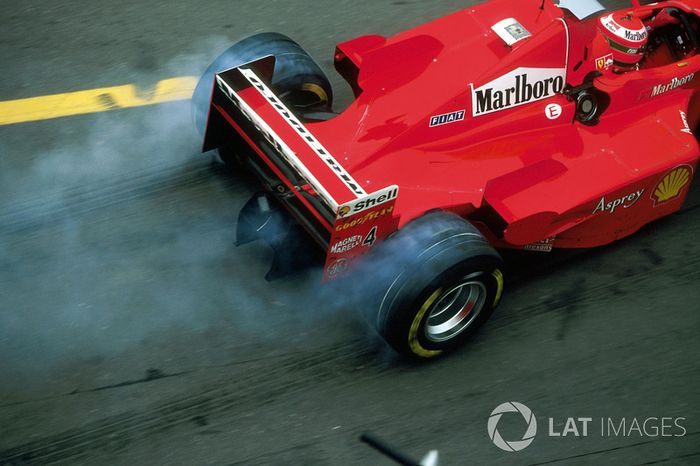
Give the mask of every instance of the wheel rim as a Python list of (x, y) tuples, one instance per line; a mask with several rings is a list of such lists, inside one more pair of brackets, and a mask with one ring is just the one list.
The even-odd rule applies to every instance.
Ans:
[(295, 108), (305, 109), (320, 108), (328, 105), (329, 99), (328, 93), (319, 85), (314, 83), (304, 83), (299, 90), (292, 90), (280, 94), (280, 97), (289, 105)]
[(483, 308), (486, 301), (487, 291), (485, 286), (481, 281), (474, 279), (474, 275), (464, 278), (464, 281), (450, 288), (439, 296), (431, 308), (425, 326), (425, 335), (428, 340), (434, 342), (442, 342), (452, 339), (471, 325)]

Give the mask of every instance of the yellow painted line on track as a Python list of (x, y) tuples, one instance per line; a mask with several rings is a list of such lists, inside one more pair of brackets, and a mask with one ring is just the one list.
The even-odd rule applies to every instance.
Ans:
[(131, 84), (59, 94), (27, 98), (8, 101), (0, 101), (0, 125), (5, 125), (92, 113), (151, 105), (167, 102), (190, 99), (197, 81), (195, 77), (186, 76), (167, 79), (159, 81), (153, 88), (146, 91), (139, 91), (136, 85)]

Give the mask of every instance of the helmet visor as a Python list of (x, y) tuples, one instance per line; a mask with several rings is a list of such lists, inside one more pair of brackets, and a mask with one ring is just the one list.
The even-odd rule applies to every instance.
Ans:
[(616, 42), (608, 38), (607, 40), (609, 44), (612, 49), (629, 55), (640, 55), (644, 53), (646, 46), (647, 45), (643, 45), (637, 48), (632, 48)]

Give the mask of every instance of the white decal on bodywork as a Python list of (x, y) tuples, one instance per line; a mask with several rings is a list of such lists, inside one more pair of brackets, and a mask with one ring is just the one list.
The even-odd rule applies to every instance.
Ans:
[(562, 91), (565, 85), (565, 68), (518, 68), (496, 79), (477, 88), (472, 83), (472, 111), (474, 117), (504, 110), (544, 99), (551, 97)]

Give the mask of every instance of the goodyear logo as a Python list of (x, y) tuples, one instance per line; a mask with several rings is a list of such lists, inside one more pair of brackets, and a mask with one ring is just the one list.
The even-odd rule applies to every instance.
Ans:
[(334, 231), (338, 232), (352, 228), (378, 219), (387, 215), (393, 214), (394, 206), (390, 205), (380, 210), (372, 211), (367, 213), (352, 220), (337, 224)]
[(686, 165), (675, 168), (665, 175), (663, 179), (657, 185), (652, 195), (655, 205), (664, 204), (678, 197), (683, 189), (689, 184), (692, 171), (692, 167)]

